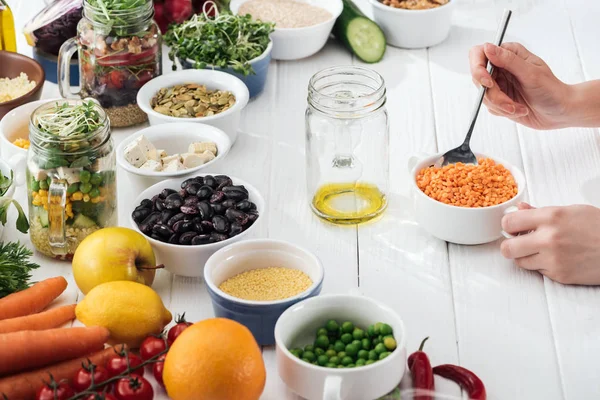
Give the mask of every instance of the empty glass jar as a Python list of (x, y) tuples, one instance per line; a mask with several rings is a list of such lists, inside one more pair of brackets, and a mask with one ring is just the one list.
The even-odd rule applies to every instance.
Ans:
[(386, 209), (389, 174), (389, 126), (386, 108), (386, 92), (384, 80), (377, 72), (363, 67), (348, 66), (330, 68), (320, 71), (311, 78), (308, 90), (308, 107), (306, 113), (306, 144), (307, 184), (310, 204), (315, 214), (324, 219), (337, 224), (355, 224), (368, 221), (380, 215)]

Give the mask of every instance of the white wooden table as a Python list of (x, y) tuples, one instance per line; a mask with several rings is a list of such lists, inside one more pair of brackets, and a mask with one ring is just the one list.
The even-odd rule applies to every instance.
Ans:
[[(490, 399), (600, 399), (600, 292), (597, 288), (569, 287), (554, 283), (536, 273), (519, 270), (499, 253), (499, 242), (472, 247), (447, 244), (428, 235), (413, 221), (407, 196), (407, 160), (410, 154), (448, 149), (462, 141), (476, 93), (468, 73), (467, 55), (470, 46), (492, 40), (503, 7), (511, 7), (515, 12), (505, 41), (519, 41), (546, 60), (560, 78), (570, 83), (600, 78), (599, 26), (600, 2), (580, 0), (453, 0), (459, 2), (450, 36), (443, 44), (429, 49), (408, 51), (389, 47), (383, 61), (373, 66), (386, 80), (391, 121), (391, 184), (390, 205), (383, 219), (374, 224), (357, 227), (336, 227), (322, 223), (309, 210), (305, 185), (304, 150), (304, 117), (308, 80), (317, 70), (335, 65), (361, 63), (333, 40), (318, 55), (296, 62), (272, 62), (266, 92), (249, 104), (244, 113), (239, 138), (226, 160), (212, 169), (248, 180), (261, 190), (267, 201), (268, 213), (257, 236), (284, 239), (309, 248), (324, 261), (327, 276), (322, 293), (358, 293), (381, 300), (396, 309), (407, 325), (409, 352), (415, 350), (424, 336), (431, 336), (426, 348), (434, 364), (457, 363), (475, 371), (485, 382)], [(529, 200), (536, 206), (561, 205), (584, 202), (580, 186), (600, 173), (600, 137), (597, 129), (569, 129), (558, 132), (537, 132), (481, 111), (472, 145), (476, 149), (505, 159), (522, 168), (527, 176)], [(202, 280), (180, 277), (161, 271), (154, 286), (173, 315), (184, 312), (193, 321), (212, 317), (212, 308)], [(34, 278), (63, 275), (71, 282), (60, 302), (72, 303), (81, 298), (73, 281), (70, 264), (52, 261), (36, 254), (35, 260), (42, 265)], [(295, 399), (277, 376), (273, 347), (262, 350), (268, 370), (267, 384), (262, 399)], [(127, 224), (126, 210), (141, 188), (133, 184), (126, 173), (118, 171), (119, 218), (122, 224)], [(43, 0), (9, 0), (15, 11), (18, 30), (40, 8)], [(460, 391), (453, 383), (437, 379), (436, 386), (441, 393), (460, 396)], [(17, 232), (11, 223), (5, 239), (20, 240), (32, 247), (28, 237)], [(46, 82), (43, 97), (57, 96), (57, 86)], [(117, 143), (136, 129), (112, 131)], [(28, 55), (32, 52), (20, 35), (19, 51)], [(17, 199), (25, 201), (24, 189), (18, 190)]]

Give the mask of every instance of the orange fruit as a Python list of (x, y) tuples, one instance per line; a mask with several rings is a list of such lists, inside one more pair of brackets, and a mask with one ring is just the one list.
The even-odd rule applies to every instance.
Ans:
[(173, 400), (258, 400), (263, 391), (266, 379), (266, 372), (261, 351), (252, 334), (246, 327), (232, 320), (221, 318), (214, 318), (198, 322), (184, 330), (169, 350), (164, 363), (163, 380), (169, 397)]

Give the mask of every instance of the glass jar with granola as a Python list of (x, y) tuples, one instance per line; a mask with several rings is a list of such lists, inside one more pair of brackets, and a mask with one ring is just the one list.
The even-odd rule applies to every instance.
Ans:
[[(112, 127), (124, 127), (146, 122), (147, 116), (136, 104), (137, 91), (147, 82), (162, 73), (162, 38), (159, 28), (153, 19), (154, 9), (152, 0), (84, 0), (83, 17), (79, 23), (77, 37), (69, 40), (62, 46), (59, 57), (59, 89), (64, 98), (91, 97), (97, 100), (106, 111)], [(78, 51), (80, 70), (81, 91), (77, 93), (71, 92), (68, 70), (70, 60), (75, 51)]]
[(71, 259), (79, 243), (91, 233), (104, 227), (115, 226), (117, 222), (116, 173), (116, 163), (108, 118), (102, 107), (92, 100), (65, 100), (44, 104), (35, 110), (30, 119), (30, 145), (27, 164), (27, 185), (31, 240), (37, 250), (48, 256), (60, 259)]

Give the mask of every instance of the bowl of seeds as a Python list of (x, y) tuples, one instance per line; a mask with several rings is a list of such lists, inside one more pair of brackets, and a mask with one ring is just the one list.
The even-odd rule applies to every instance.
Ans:
[(239, 78), (220, 71), (206, 70), (185, 70), (159, 76), (146, 83), (139, 91), (137, 95), (137, 102), (139, 106), (148, 116), (150, 125), (178, 122), (194, 122), (207, 124), (220, 129), (228, 135), (233, 143), (236, 139), (241, 113), (249, 100), (249, 92), (247, 87)]
[(251, 330), (259, 345), (271, 345), (275, 343), (274, 332), (275, 325), (280, 315), (291, 306), (305, 299), (316, 296), (320, 293), (324, 277), (324, 269), (319, 259), (307, 250), (287, 242), (269, 239), (257, 239), (237, 242), (229, 245), (214, 253), (205, 264), (204, 277), (216, 317), (232, 319), (243, 324)]

